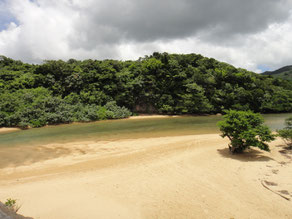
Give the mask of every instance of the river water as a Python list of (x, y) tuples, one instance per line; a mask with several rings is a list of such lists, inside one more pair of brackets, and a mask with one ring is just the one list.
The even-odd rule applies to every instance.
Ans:
[[(53, 143), (63, 143), (75, 141), (84, 141), (115, 140), (131, 138), (156, 137), (165, 136), (187, 135), (200, 134), (205, 134), (220, 133), (216, 123), (223, 118), (220, 116), (184, 116), (182, 117), (148, 118), (146, 119), (133, 119), (111, 120), (88, 123), (79, 123), (45, 127), (0, 134), (0, 147), (4, 147), (34, 145)], [(284, 122), (285, 118), (292, 116), (292, 112), (287, 114), (268, 114), (264, 115), (265, 123), (273, 130), (279, 129), (284, 127)]]
[[(171, 117), (160, 118), (134, 119), (111, 120), (88, 123), (79, 123), (45, 127), (0, 134), (0, 168), (9, 165), (7, 164), (15, 165), (25, 159), (29, 159), (33, 157), (34, 159), (55, 156), (53, 152), (50, 156), (46, 151), (41, 154), (34, 153), (34, 149), (38, 146), (54, 143), (61, 143), (89, 141), (113, 141), (123, 139), (129, 139), (151, 137), (176, 136), (183, 135), (206, 134), (220, 133), (216, 123), (222, 119), (222, 116), (213, 116), (193, 116)], [(267, 125), (273, 130), (279, 129), (284, 127), (284, 120), (292, 115), (292, 113), (286, 114), (267, 114), (263, 116)]]

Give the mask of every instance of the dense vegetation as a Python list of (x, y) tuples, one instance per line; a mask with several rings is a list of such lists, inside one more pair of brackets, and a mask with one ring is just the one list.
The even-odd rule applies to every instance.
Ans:
[(250, 111), (240, 111), (230, 110), (225, 112), (227, 113), (223, 116), (224, 120), (219, 122), (218, 124), (223, 134), (222, 135), (223, 138), (227, 136), (230, 141), (229, 148), (230, 152), (235, 153), (240, 153), (247, 149), (251, 147), (251, 146), (260, 148), (261, 150), (270, 151), (268, 144), (265, 142), (270, 142), (275, 139), (275, 135), (273, 135), (267, 126), (263, 125), (264, 121), (261, 115), (257, 113), (254, 113)]
[(193, 114), (220, 113), (227, 109), (246, 110), (250, 109), (256, 112), (268, 113), (273, 112), (292, 112), (292, 83), (288, 81), (260, 75), (243, 69), (238, 69), (228, 64), (195, 54), (184, 55), (161, 53), (153, 53), (153, 55), (131, 61), (103, 60), (105, 61), (91, 60), (78, 61), (73, 59), (66, 61), (56, 60), (49, 60), (40, 65), (28, 64), (2, 56), (0, 58), (0, 126), (19, 126), (24, 127), (29, 126), (36, 127), (45, 125), (75, 121), (88, 121), (109, 118), (123, 118), (129, 116), (130, 112), (141, 112), (171, 114)]
[(261, 74), (266, 75), (270, 75), (274, 77), (283, 79), (292, 81), (292, 65), (288, 66), (286, 66), (274, 71), (267, 71)]

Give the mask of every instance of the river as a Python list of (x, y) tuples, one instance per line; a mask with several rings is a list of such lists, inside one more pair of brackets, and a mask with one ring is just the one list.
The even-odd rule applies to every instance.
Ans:
[[(54, 143), (59, 144), (71, 142), (94, 141), (114, 141), (122, 139), (129, 139), (153, 137), (175, 136), (184, 135), (207, 134), (220, 133), (216, 123), (222, 119), (222, 116), (193, 116), (171, 117), (160, 118), (134, 119), (111, 120), (86, 123), (80, 123), (43, 127), (0, 134), (0, 168), (12, 165), (22, 164), (24, 159), (33, 162), (42, 159), (48, 159), (57, 156), (62, 156), (50, 151), (37, 151), (36, 147)], [(264, 115), (265, 123), (273, 130), (279, 129), (284, 127), (284, 120), (292, 115), (292, 113), (284, 114), (268, 114)]]

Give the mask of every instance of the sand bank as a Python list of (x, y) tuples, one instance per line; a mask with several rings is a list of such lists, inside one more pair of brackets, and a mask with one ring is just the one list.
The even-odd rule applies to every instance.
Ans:
[(0, 129), (0, 133), (5, 133), (10, 132), (22, 130), (19, 128), (11, 128), (1, 127)]
[(97, 142), (75, 142), (62, 145), (52, 145), (40, 146), (45, 148), (66, 151), (63, 156), (55, 159), (46, 160), (0, 169), (0, 201), (10, 198), (17, 198), (22, 206), (19, 213), (43, 219), (56, 218), (184, 218), (292, 218), (291, 201), (286, 200), (292, 198), (292, 172), (291, 154), (278, 146), (282, 144), (281, 139), (271, 143), (271, 153), (254, 150), (242, 155), (230, 155), (226, 147), (228, 141), (215, 134), (209, 135), (196, 135)]
[(160, 118), (167, 118), (178, 117), (178, 115), (151, 115), (144, 114), (136, 116), (131, 116), (127, 119), (145, 119)]

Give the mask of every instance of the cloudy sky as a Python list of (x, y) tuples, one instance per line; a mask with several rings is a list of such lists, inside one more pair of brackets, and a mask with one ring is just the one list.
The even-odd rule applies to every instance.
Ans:
[(224, 61), (239, 67), (259, 72), (268, 69), (273, 70), (283, 66), (292, 64), (292, 0), (0, 0), (0, 54), (9, 57), (32, 63), (39, 63), (46, 59), (62, 59), (66, 60), (70, 58), (81, 59), (135, 59), (151, 54), (155, 51), (174, 53), (198, 53)]

